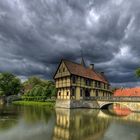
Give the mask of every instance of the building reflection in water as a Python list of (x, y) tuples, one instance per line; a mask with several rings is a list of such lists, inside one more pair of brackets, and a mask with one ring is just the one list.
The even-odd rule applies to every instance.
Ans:
[[(0, 127), (0, 140), (14, 140), (18, 139), (23, 140), (66, 140), (108, 140), (108, 139), (112, 140), (118, 140), (118, 139), (122, 140), (126, 139), (126, 134), (128, 139), (129, 140), (139, 140), (140, 136), (139, 134), (140, 126), (140, 113), (135, 113), (133, 112), (126, 116), (126, 112), (121, 116), (114, 115), (110, 114), (104, 111), (91, 109), (77, 109), (69, 110), (65, 109), (49, 110), (45, 108), (36, 107), (10, 106), (6, 106), (3, 108), (1, 108)], [(115, 109), (119, 110), (120, 115), (120, 106), (115, 108)], [(123, 111), (125, 109), (123, 106)]]
[(56, 124), (54, 130), (54, 135), (53, 140), (86, 140), (84, 139), (88, 140), (92, 139), (93, 140), (98, 140), (103, 136), (109, 125), (109, 121), (108, 119), (98, 118), (97, 115), (99, 111), (97, 110), (90, 110), (86, 109), (82, 110), (77, 109), (75, 110), (60, 109), (56, 109)]

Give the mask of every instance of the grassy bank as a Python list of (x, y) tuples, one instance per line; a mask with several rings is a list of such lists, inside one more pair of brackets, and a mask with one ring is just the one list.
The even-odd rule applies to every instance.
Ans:
[(17, 105), (30, 106), (45, 106), (45, 107), (53, 109), (55, 105), (55, 101), (39, 102), (35, 101), (15, 101), (11, 104)]

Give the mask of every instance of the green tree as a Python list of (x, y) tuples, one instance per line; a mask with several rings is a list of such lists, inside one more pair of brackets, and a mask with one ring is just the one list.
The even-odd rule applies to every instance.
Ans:
[(44, 88), (44, 90), (45, 96), (50, 97), (57, 95), (56, 94), (56, 89), (54, 84), (51, 85), (47, 86)]
[(136, 71), (136, 76), (139, 77), (140, 77), (140, 69), (139, 67)]
[(39, 85), (37, 85), (37, 86), (33, 88), (33, 95), (36, 96), (42, 96), (42, 95), (44, 91), (42, 90), (44, 90), (43, 87), (42, 87)]
[(44, 89), (44, 96), (49, 97), (51, 97), (51, 91), (49, 87), (47, 85)]
[(22, 85), (21, 87), (21, 82), (19, 78), (18, 78), (14, 75), (10, 73), (1, 73), (0, 76), (0, 91), (2, 91), (4, 95), (8, 96), (11, 95), (15, 95), (19, 93), (21, 89)]
[(28, 85), (32, 85), (30, 86), (34, 87), (37, 85), (40, 85), (42, 83), (41, 79), (35, 76), (32, 76), (28, 78), (28, 80), (23, 83), (24, 86)]
[(57, 96), (56, 91), (55, 85), (53, 88), (52, 86), (51, 93), (52, 91), (51, 96), (56, 97)]
[[(25, 95), (29, 96), (33, 96), (35, 97), (39, 96), (44, 98), (48, 97), (46, 98), (50, 97), (49, 98), (53, 96), (55, 96), (56, 92), (56, 90), (55, 85), (53, 81), (41, 79), (37, 77), (33, 76), (31, 77), (25, 82), (24, 83), (23, 85), (24, 89)], [(29, 90), (30, 91), (28, 95), (26, 94)]]

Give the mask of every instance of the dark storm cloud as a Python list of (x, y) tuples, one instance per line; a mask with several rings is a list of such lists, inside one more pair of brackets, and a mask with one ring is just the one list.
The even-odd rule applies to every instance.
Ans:
[(69, 60), (79, 61), (82, 51), (87, 63), (95, 63), (95, 67), (100, 71), (104, 71), (113, 85), (128, 86), (138, 85), (138, 80), (135, 78), (134, 71), (140, 64), (139, 56), (140, 52), (140, 27), (140, 0), (73, 0), (30, 0), (1, 0), (0, 3), (0, 71), (9, 71), (15, 73), (23, 79), (32, 75), (38, 75), (44, 78), (49, 78), (51, 79), (55, 71), (57, 65), (61, 58), (71, 59)]

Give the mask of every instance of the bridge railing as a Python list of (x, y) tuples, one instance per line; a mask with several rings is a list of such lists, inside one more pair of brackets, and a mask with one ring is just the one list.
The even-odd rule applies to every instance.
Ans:
[(102, 97), (96, 96), (98, 97), (87, 97), (83, 99), (88, 100), (98, 100), (111, 101), (119, 101), (117, 102), (123, 101), (127, 101), (136, 102), (140, 102), (140, 97), (135, 96), (131, 97), (129, 96), (121, 97), (123, 96), (119, 96), (115, 97), (117, 96)]

